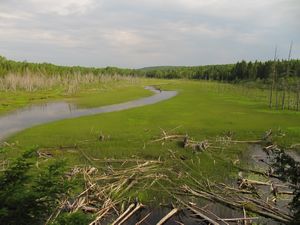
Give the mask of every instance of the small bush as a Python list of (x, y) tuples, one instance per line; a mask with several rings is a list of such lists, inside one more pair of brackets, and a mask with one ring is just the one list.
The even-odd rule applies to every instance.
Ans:
[(32, 149), (25, 153), (8, 167), (0, 176), (0, 224), (12, 225), (43, 224), (57, 205), (57, 200), (63, 197), (70, 187), (70, 183), (63, 178), (64, 170), (64, 162), (60, 161), (55, 161), (46, 168), (37, 172), (32, 170), (32, 166), (34, 165), (34, 161), (35, 149)]
[(93, 219), (93, 218), (91, 215), (83, 213), (84, 212), (76, 212), (71, 214), (65, 213), (61, 215), (60, 216), (52, 225), (85, 225), (90, 223)]

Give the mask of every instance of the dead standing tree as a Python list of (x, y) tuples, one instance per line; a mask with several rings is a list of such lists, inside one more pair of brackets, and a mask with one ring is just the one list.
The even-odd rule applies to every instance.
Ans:
[(286, 79), (284, 76), (282, 79), (282, 96), (281, 109), (284, 110), (285, 108), (285, 103), (286, 89), (287, 84), (286, 83)]
[(273, 97), (273, 90), (275, 85), (276, 79), (275, 81), (276, 77), (276, 68), (277, 52), (277, 46), (275, 47), (274, 60), (272, 70), (272, 82), (270, 91), (269, 106), (271, 109), (273, 105), (272, 103)]
[(290, 62), (292, 50), (293, 45), (293, 41), (292, 40), (290, 45), (288, 58), (286, 71), (285, 75), (282, 79), (282, 89), (283, 93), (282, 94), (282, 98), (281, 109), (284, 110), (285, 108), (285, 98), (286, 94), (287, 86), (288, 85), (286, 81), (289, 77), (291, 75)]
[(297, 89), (296, 104), (296, 110), (299, 111), (300, 96), (300, 80), (298, 80), (297, 85)]

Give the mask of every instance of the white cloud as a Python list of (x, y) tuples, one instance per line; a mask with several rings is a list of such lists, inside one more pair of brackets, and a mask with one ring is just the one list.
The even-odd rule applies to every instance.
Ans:
[(20, 12), (16, 12), (12, 13), (2, 12), (0, 10), (0, 20), (18, 20), (27, 19), (32, 17), (32, 14), (28, 13)]
[(71, 14), (83, 14), (87, 12), (88, 10), (92, 9), (95, 2), (95, 0), (29, 0), (32, 4), (34, 8), (38, 11), (45, 13), (55, 13), (59, 15), (65, 16)]
[(202, 40), (213, 40), (221, 42), (228, 40), (235, 41), (244, 44), (251, 45), (255, 45), (260, 42), (264, 44), (263, 35), (266, 33), (262, 31), (258, 32), (254, 30), (252, 31), (243, 31), (238, 29), (227, 27), (218, 26), (216, 27), (208, 25), (210, 24), (200, 23), (175, 22), (173, 23), (168, 23), (164, 25), (164, 30), (166, 30), (171, 36), (175, 36), (177, 41), (182, 42), (185, 40), (185, 42), (189, 42), (185, 39)]
[(180, 33), (186, 35), (190, 35), (205, 36), (211, 38), (215, 38), (217, 39), (226, 37), (231, 36), (231, 34), (236, 31), (233, 31), (232, 29), (220, 27), (212, 27), (208, 25), (210, 24), (200, 23), (193, 23), (181, 22), (178, 22), (174, 23), (168, 23), (165, 25), (165, 29), (168, 29), (173, 30), (174, 33)]
[[(87, 65), (113, 65), (131, 66), (163, 64), (200, 64), (233, 62), (242, 58), (268, 58), (272, 53), (274, 45), (287, 46), (292, 38), (295, 42), (294, 56), (300, 56), (298, 41), (300, 24), (298, 19), (300, 8), (300, 0), (21, 0), (0, 0), (0, 52), (13, 52), (23, 58), (27, 57), (27, 52), (19, 49), (30, 49), (31, 59), (35, 58), (39, 61), (41, 56), (50, 59), (64, 60), (54, 62), (71, 64), (83, 62)], [(74, 54), (74, 52), (81, 52), (81, 54)]]
[(34, 44), (35, 43), (39, 43), (50, 44), (59, 47), (70, 48), (74, 48), (79, 47), (83, 44), (82, 43), (81, 41), (67, 34), (65, 34), (57, 32), (49, 31), (38, 29), (21, 29), (11, 28), (8, 28), (4, 29), (0, 29), (0, 40), (2, 41), (30, 43)]
[(138, 35), (136, 31), (128, 30), (118, 30), (120, 29), (116, 30), (106, 31), (103, 35), (103, 36), (106, 40), (108, 42), (113, 46), (116, 47), (133, 47), (139, 45), (143, 43), (143, 38), (139, 35)]

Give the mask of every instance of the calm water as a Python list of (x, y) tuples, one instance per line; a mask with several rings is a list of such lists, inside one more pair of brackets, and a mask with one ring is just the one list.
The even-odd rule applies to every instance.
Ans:
[(41, 124), (58, 120), (96, 114), (105, 113), (124, 110), (128, 109), (152, 104), (169, 99), (177, 95), (177, 91), (161, 91), (157, 90), (152, 87), (145, 87), (145, 89), (150, 90), (155, 93), (153, 96), (148, 97), (123, 103), (93, 108), (86, 109), (78, 108), (73, 104), (65, 102), (55, 102), (38, 105), (29, 106), (15, 111), (6, 115), (0, 117), (0, 140), (2, 140), (8, 136), (12, 134), (30, 127)]

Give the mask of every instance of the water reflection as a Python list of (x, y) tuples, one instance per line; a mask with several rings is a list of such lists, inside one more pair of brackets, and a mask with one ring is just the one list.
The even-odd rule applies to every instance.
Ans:
[[(279, 186), (263, 187), (259, 187), (264, 190), (267, 194), (270, 188), (272, 193), (276, 198), (276, 202), (275, 203), (277, 207), (293, 215), (294, 218), (291, 224), (300, 224), (300, 157), (298, 153), (294, 151), (285, 149), (276, 145), (270, 145), (267, 147), (263, 147), (259, 145), (253, 145), (251, 148), (252, 161), (251, 159), (250, 164), (254, 164), (256, 168), (261, 171), (265, 171), (265, 176), (267, 176), (269, 180), (272, 184), (276, 184)], [(283, 191), (288, 192), (293, 192), (292, 198), (286, 199), (277, 198), (279, 193)], [(283, 186), (287, 186), (286, 190), (283, 189)], [(267, 223), (264, 219), (262, 223)], [(274, 221), (270, 224), (276, 224)], [(267, 195), (262, 197), (268, 197)]]
[(296, 153), (290, 153), (278, 148), (274, 148), (276, 149), (273, 149), (270, 155), (270, 159), (271, 163), (270, 165), (274, 170), (274, 174), (278, 175), (278, 179), (284, 182), (288, 182), (291, 189), (293, 190), (294, 196), (291, 203), (290, 202), (291, 209), (294, 215), (294, 220), (291, 224), (300, 224), (300, 162), (296, 160), (293, 156)]

